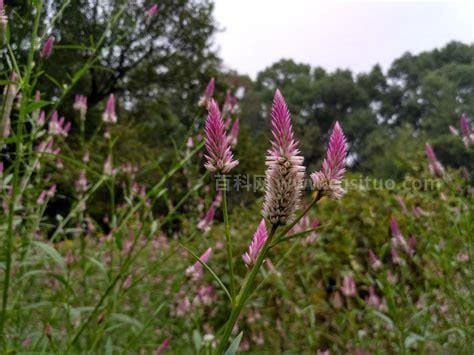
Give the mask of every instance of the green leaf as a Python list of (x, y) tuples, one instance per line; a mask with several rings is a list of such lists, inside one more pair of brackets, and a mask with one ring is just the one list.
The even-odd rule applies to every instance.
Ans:
[(391, 329), (395, 328), (394, 325), (393, 321), (386, 315), (378, 311), (374, 310), (373, 309), (373, 313), (378, 317), (386, 322), (387, 324)]
[(224, 354), (225, 355), (232, 355), (236, 354), (237, 351), (240, 344), (241, 340), (243, 336), (243, 332), (241, 331), (237, 337), (233, 340), (229, 347)]
[(57, 250), (53, 247), (45, 243), (37, 241), (32, 241), (31, 244), (39, 249), (45, 254), (51, 258), (55, 263), (63, 269), (66, 269), (66, 264), (64, 260)]
[(111, 315), (111, 319), (124, 323), (128, 324), (140, 329), (143, 327), (142, 323), (135, 319), (127, 315), (119, 313), (114, 313)]
[(410, 333), (405, 339), (404, 344), (406, 348), (410, 348), (413, 345), (420, 341), (425, 341), (425, 339), (424, 337), (414, 333)]
[(205, 263), (200, 260), (199, 256), (198, 256), (185, 246), (181, 243), (178, 244), (183, 248), (195, 258), (207, 271), (209, 271), (214, 278), (224, 291), (228, 297), (231, 302), (233, 303), (232, 297), (231, 297), (230, 293), (221, 280), (213, 270)]

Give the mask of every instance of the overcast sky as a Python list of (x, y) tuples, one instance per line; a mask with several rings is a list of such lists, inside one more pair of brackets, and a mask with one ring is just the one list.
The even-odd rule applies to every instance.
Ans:
[(215, 16), (223, 31), (216, 36), (216, 44), (226, 66), (255, 77), (256, 73), (283, 57), (333, 70), (337, 68), (349, 68), (357, 72), (370, 70), (375, 63), (380, 63), (384, 69), (388, 68), (393, 60), (408, 50), (415, 53), (442, 46), (451, 40), (457, 40), (467, 43), (474, 43), (474, 0), (416, 1), (401, 0), (397, 1), (372, 0), (358, 1), (349, 1), (335, 0), (330, 1), (306, 0), (215, 0)]

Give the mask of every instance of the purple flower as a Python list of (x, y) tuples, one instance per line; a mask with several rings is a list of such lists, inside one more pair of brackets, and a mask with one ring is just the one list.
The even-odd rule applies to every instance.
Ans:
[(69, 131), (71, 127), (71, 123), (70, 122), (66, 122), (64, 117), (59, 118), (57, 111), (54, 111), (49, 122), (48, 127), (48, 132), (50, 135), (57, 136), (62, 136), (67, 137)]
[(225, 117), (229, 114), (233, 113), (234, 111), (234, 109), (237, 103), (237, 98), (231, 94), (232, 93), (228, 90), (226, 94), (226, 96), (222, 112), (223, 110), (222, 116)]
[(113, 94), (110, 94), (110, 95), (106, 104), (106, 107), (102, 116), (103, 122), (108, 123), (115, 123), (117, 122), (117, 118), (115, 110), (115, 99)]
[(356, 295), (356, 285), (354, 279), (350, 276), (344, 276), (342, 284), (341, 291), (346, 297), (352, 297)]
[(370, 264), (373, 269), (376, 270), (382, 267), (382, 264), (380, 260), (377, 256), (373, 251), (372, 249), (369, 249), (369, 252)]
[(51, 55), (52, 53), (55, 40), (55, 37), (53, 36), (49, 36), (44, 45), (40, 53), (40, 57), (44, 59), (48, 59)]
[(147, 10), (145, 14), (146, 18), (151, 18), (157, 13), (158, 9), (158, 5), (156, 4), (154, 4)]
[(248, 250), (242, 257), (245, 264), (249, 267), (256, 262), (258, 256), (266, 241), (268, 237), (265, 220), (262, 219), (257, 229), (249, 246)]
[(460, 124), (461, 132), (463, 137), (463, 141), (466, 147), (474, 146), (474, 133), (472, 132), (470, 124), (466, 114), (464, 114), (466, 113), (462, 114), (460, 120)]
[[(191, 277), (191, 279), (196, 280), (200, 279), (203, 275), (203, 268), (202, 264), (198, 261), (197, 260), (194, 264), (187, 268), (185, 272), (188, 277)], [(209, 260), (212, 254), (212, 248), (208, 248), (199, 258), (199, 260), (203, 263), (207, 263)]]
[(201, 106), (208, 108), (211, 103), (215, 88), (215, 79), (211, 78), (205, 90), (203, 95), (200, 99), (198, 105)]
[(327, 152), (320, 171), (311, 174), (311, 178), (313, 183), (314, 189), (327, 196), (334, 199), (339, 199), (345, 194), (345, 190), (341, 186), (343, 176), (346, 170), (345, 167), (345, 160), (347, 153), (347, 144), (345, 136), (338, 122), (336, 121), (330, 138)]
[(455, 136), (459, 136), (459, 132), (456, 128), (451, 125), (449, 125), (449, 130), (451, 134)]
[(392, 217), (390, 221), (390, 228), (392, 236), (393, 245), (396, 247), (399, 247), (406, 252), (406, 253), (411, 254), (411, 250), (407, 242), (402, 234), (400, 230), (397, 222), (395, 218)]
[(87, 111), (88, 107), (87, 102), (87, 97), (83, 95), (75, 95), (75, 100), (73, 105), (73, 109), (79, 112), (81, 121), (85, 121)]
[(164, 351), (168, 349), (171, 339), (171, 337), (167, 337), (160, 345), (156, 350), (155, 349), (154, 355), (161, 355)]
[(381, 307), (382, 303), (380, 298), (377, 294), (374, 287), (370, 285), (369, 290), (369, 295), (366, 299), (367, 304), (377, 309)]
[(266, 163), (267, 167), (265, 185), (265, 196), (262, 214), (273, 224), (286, 224), (292, 217), (295, 211), (300, 205), (305, 169), (303, 165), (304, 158), (299, 155), (298, 142), (294, 138), (290, 114), (288, 110), (287, 105), (280, 91), (277, 88), (273, 102), (271, 127), (272, 125), (272, 134), (271, 149), (267, 150)]
[(435, 176), (441, 177), (444, 173), (444, 168), (440, 162), (438, 160), (435, 154), (433, 149), (429, 143), (425, 143), (425, 150), (428, 160), (430, 173)]
[(189, 148), (193, 148), (194, 146), (194, 142), (192, 137), (190, 137), (192, 136), (188, 137), (186, 144), (186, 147)]
[(216, 207), (213, 203), (211, 206), (206, 213), (206, 214), (202, 220), (198, 223), (197, 228), (205, 232), (209, 231), (210, 230), (210, 226), (214, 218)]
[(238, 140), (238, 136), (240, 124), (240, 120), (237, 118), (234, 122), (230, 130), (230, 132), (228, 138), (229, 142), (232, 147), (236, 146)]
[(238, 160), (234, 160), (229, 144), (222, 119), (217, 104), (214, 100), (211, 100), (208, 117), (205, 124), (205, 144), (207, 153), (205, 156), (207, 160), (205, 166), (210, 172), (223, 173), (223, 174), (227, 173), (238, 164)]

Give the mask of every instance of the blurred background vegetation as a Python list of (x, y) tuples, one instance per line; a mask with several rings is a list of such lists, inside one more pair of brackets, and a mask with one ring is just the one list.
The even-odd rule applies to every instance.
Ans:
[[(261, 71), (255, 79), (224, 68), (213, 43), (214, 35), (220, 29), (213, 16), (213, 1), (165, 0), (159, 2), (157, 18), (149, 21), (143, 19), (142, 12), (153, 3), (130, 2), (114, 31), (107, 29), (107, 20), (123, 1), (117, 0), (73, 1), (69, 4), (48, 0), (45, 5), (43, 40), (52, 33), (56, 39), (53, 55), (45, 62), (37, 87), (54, 102), (75, 73), (91, 56), (91, 48), (104, 32), (105, 41), (97, 59), (72, 90), (87, 96), (89, 107), (86, 130), (92, 161), (103, 162), (108, 148), (101, 136), (95, 134), (100, 124), (106, 98), (112, 93), (117, 97), (119, 122), (112, 132), (117, 138), (114, 148), (115, 164), (133, 162), (139, 167), (138, 180), (144, 183), (156, 181), (178, 157), (188, 137), (199, 134), (207, 112), (196, 104), (210, 78), (216, 78), (215, 98), (222, 104), (228, 89), (239, 99), (234, 118), (240, 118), (241, 126), (236, 155), (240, 162), (235, 174), (263, 174), (265, 153), (269, 136), (269, 109), (273, 93), (277, 87), (282, 90), (293, 116), (297, 137), (302, 141), (300, 146), (310, 170), (317, 168), (321, 162), (331, 125), (339, 119), (350, 142), (350, 170), (378, 178), (401, 180), (415, 169), (414, 164), (423, 154), (424, 141), (431, 142), (442, 163), (455, 168), (465, 166), (470, 172), (474, 167), (474, 152), (464, 149), (460, 139), (450, 135), (448, 125), (456, 126), (461, 112), (474, 115), (474, 45), (455, 42), (447, 43), (444, 47), (415, 55), (407, 52), (396, 59), (385, 73), (378, 64), (367, 73), (355, 73), (347, 69), (339, 69), (332, 72), (288, 59), (282, 59)], [(18, 20), (11, 20), (11, 42), (16, 53), (26, 56), (29, 32), (35, 12), (29, 1), (16, 1), (6, 4)], [(60, 193), (50, 205), (48, 214), (52, 216), (69, 204), (74, 180), (78, 172), (72, 167), (58, 175)], [(175, 203), (172, 196), (188, 188), (190, 180), (203, 172), (197, 163), (192, 176), (172, 180), (168, 205)], [(76, 117), (68, 143), (79, 160), (83, 153), (77, 133), (79, 122)], [(104, 206), (108, 204), (109, 194), (105, 191), (89, 205), (99, 218)], [(71, 121), (76, 116), (72, 108), (73, 94), (59, 108), (59, 112)], [(249, 193), (238, 199), (241, 204), (248, 205), (254, 202), (257, 195)], [(54, 16), (56, 20), (54, 28), (48, 26)], [(158, 213), (167, 206), (157, 206)]]

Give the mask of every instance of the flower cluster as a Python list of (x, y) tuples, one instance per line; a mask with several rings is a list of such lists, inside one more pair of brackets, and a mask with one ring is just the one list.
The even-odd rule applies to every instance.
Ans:
[(230, 147), (228, 138), (226, 134), (224, 125), (217, 103), (213, 100), (210, 101), (208, 117), (205, 126), (205, 134), (206, 132), (205, 144), (207, 153), (206, 156), (207, 161), (205, 165), (206, 169), (214, 173), (219, 173), (226, 174), (239, 163), (234, 159)]
[(425, 147), (425, 151), (428, 159), (430, 173), (434, 175), (439, 177), (443, 176), (444, 172), (444, 168), (437, 158), (433, 149), (429, 143), (426, 143)]
[(299, 206), (302, 193), (305, 168), (303, 165), (304, 158), (299, 154), (298, 143), (294, 138), (293, 130), (291, 122), (291, 117), (285, 101), (279, 90), (276, 90), (273, 103), (272, 112), (272, 136), (271, 149), (267, 152), (266, 163), (267, 167), (266, 176), (265, 197), (263, 209), (263, 215), (273, 224), (286, 224), (292, 217), (295, 211)]
[(254, 235), (251, 243), (249, 246), (248, 250), (242, 257), (245, 264), (250, 267), (256, 260), (268, 237), (265, 220), (262, 219)]
[(341, 185), (341, 181), (345, 171), (345, 160), (347, 152), (347, 145), (345, 136), (338, 122), (336, 122), (334, 126), (332, 134), (330, 138), (326, 157), (323, 162), (321, 170), (312, 174), (311, 177), (313, 183), (314, 189), (325, 195), (335, 199), (341, 198), (345, 192)]

